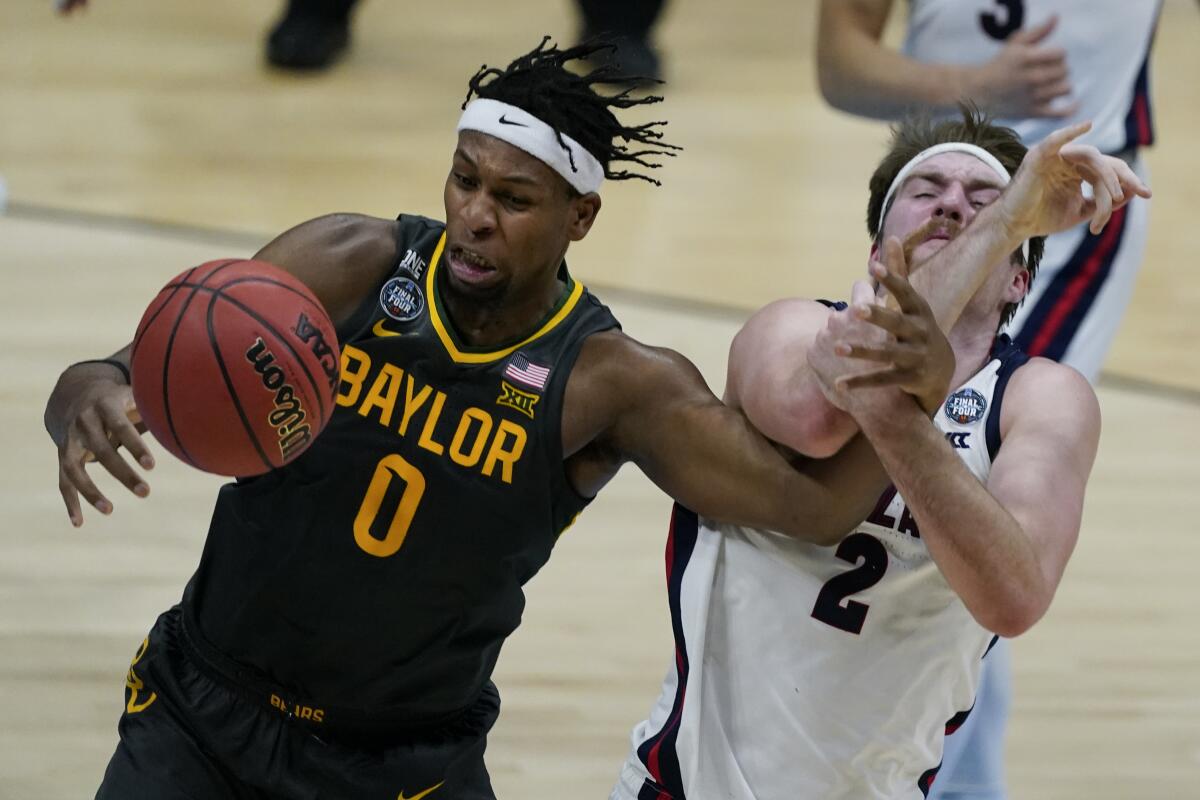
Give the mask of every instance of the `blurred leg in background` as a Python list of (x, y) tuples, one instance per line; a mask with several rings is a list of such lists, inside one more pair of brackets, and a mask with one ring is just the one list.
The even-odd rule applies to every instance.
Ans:
[(332, 65), (347, 51), (350, 41), (350, 20), (357, 0), (289, 0), (282, 16), (268, 34), (265, 53), (268, 63), (279, 68), (294, 70), (322, 70)]
[(652, 28), (660, 16), (666, 0), (577, 0), (583, 19), (581, 41), (599, 37), (610, 40), (617, 48), (613, 58), (623, 73), (642, 77), (658, 79), (662, 76), (661, 58), (652, 41)]

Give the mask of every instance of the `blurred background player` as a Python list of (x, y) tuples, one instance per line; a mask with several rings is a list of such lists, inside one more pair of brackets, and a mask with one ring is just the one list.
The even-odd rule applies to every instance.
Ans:
[[(828, 103), (844, 111), (880, 119), (895, 119), (911, 109), (931, 108), (947, 114), (958, 100), (968, 99), (1016, 130), (1027, 145), (1033, 145), (1064, 122), (1093, 121), (1093, 129), (1081, 140), (1125, 161), (1145, 180), (1147, 173), (1138, 151), (1155, 140), (1150, 98), (1149, 56), (1162, 3), (1155, 0), (914, 0), (908, 4), (907, 30), (899, 53), (884, 44), (883, 34), (894, 0), (823, 0), (820, 7), (817, 61), (820, 89)], [(1073, 366), (1094, 383), (1129, 302), (1146, 245), (1149, 204), (1136, 202), (1117, 213), (1102, 234), (1091, 235), (1084, 224), (1048, 239), (1039, 278), (1006, 330), (1030, 356), (1048, 357)], [(1003, 797), (1003, 740), (1010, 697), (1007, 643), (1001, 642), (990, 656), (976, 712), (952, 740), (937, 793), (960, 789), (966, 796)], [(962, 775), (954, 763), (965, 747)]]

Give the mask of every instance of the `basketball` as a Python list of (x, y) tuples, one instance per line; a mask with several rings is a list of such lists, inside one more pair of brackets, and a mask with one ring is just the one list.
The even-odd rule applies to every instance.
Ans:
[(278, 468), (301, 455), (324, 428), (332, 413), (338, 381), (340, 357), (333, 325), (317, 298), (297, 279), (273, 264), (250, 260), (220, 260), (188, 269), (169, 282), (148, 306), (138, 326), (132, 347), (131, 366), (133, 396), (145, 426), (168, 451), (198, 469), (226, 476), (249, 477)]

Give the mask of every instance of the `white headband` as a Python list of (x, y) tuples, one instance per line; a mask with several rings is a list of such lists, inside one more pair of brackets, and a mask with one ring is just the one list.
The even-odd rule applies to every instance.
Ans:
[[(457, 125), (457, 131), (468, 130), (478, 131), (500, 139), (535, 157), (557, 172), (578, 192), (586, 194), (598, 191), (604, 179), (604, 169), (600, 162), (576, 141), (564, 133), (557, 133), (551, 126), (524, 110), (496, 100), (477, 98), (467, 105)], [(569, 151), (563, 147), (564, 142)]]
[[(1011, 181), (1011, 176), (999, 160), (986, 150), (973, 144), (958, 142), (947, 142), (930, 147), (920, 152), (903, 167), (892, 182), (885, 196), (878, 223), (878, 231), (882, 233), (884, 222), (893, 196), (905, 180), (918, 165), (932, 157), (949, 152), (962, 152), (973, 156), (992, 169), (1000, 178), (1003, 185), (1007, 186)], [(1021, 251), (1027, 262), (1029, 255), (1029, 243), (1026, 239), (1021, 246)]]

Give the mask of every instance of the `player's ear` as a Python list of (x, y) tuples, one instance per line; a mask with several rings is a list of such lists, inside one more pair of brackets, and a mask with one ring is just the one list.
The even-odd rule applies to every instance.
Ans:
[(1015, 270), (1013, 277), (1006, 289), (1004, 299), (1005, 304), (1014, 303), (1019, 303), (1026, 295), (1029, 290), (1031, 279), (1029, 269), (1022, 267)]
[(586, 194), (574, 197), (570, 200), (568, 223), (568, 233), (570, 241), (579, 241), (585, 237), (594, 223), (601, 207), (601, 198), (596, 192)]

